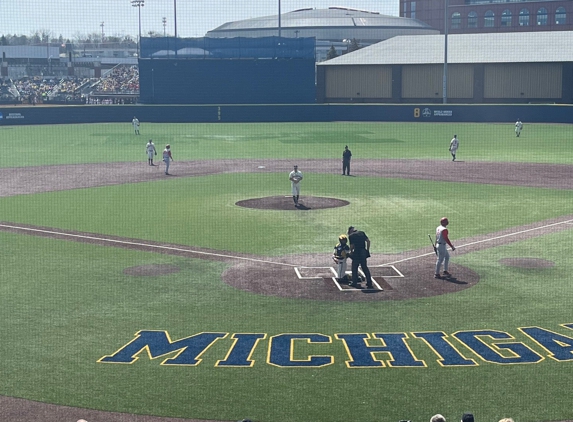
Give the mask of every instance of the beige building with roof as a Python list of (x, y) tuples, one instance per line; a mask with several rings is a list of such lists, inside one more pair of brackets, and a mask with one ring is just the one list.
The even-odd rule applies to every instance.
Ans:
[[(448, 47), (446, 99), (448, 103), (573, 103), (573, 51), (569, 47), (573, 41), (573, 32), (552, 32), (463, 34), (449, 35), (447, 41)], [(445, 35), (425, 35), (421, 36), (399, 36), (321, 63), (317, 64), (317, 99), (318, 103), (341, 102), (396, 103), (432, 103), (443, 102)]]

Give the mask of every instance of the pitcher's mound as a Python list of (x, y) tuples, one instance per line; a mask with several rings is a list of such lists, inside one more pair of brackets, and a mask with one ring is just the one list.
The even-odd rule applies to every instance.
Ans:
[(306, 196), (299, 199), (299, 206), (295, 208), (292, 196), (271, 196), (273, 197), (256, 198), (239, 201), (235, 204), (240, 207), (259, 209), (278, 210), (312, 210), (334, 208), (349, 205), (348, 201), (332, 198)]

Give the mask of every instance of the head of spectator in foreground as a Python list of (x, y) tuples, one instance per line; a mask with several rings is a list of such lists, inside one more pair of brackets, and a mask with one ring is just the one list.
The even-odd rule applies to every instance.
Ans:
[(465, 413), (464, 413), (462, 417), (461, 422), (474, 422), (474, 415), (471, 413), (467, 412)]
[(435, 414), (437, 415), (432, 416), (430, 420), (430, 422), (446, 422), (446, 420), (444, 416), (440, 414)]

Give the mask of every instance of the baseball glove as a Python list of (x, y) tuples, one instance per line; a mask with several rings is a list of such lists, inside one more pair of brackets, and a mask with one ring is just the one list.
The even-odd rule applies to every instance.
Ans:
[(296, 183), (300, 182), (300, 180), (302, 180), (300, 177), (296, 176), (294, 177), (293, 177), (292, 181)]

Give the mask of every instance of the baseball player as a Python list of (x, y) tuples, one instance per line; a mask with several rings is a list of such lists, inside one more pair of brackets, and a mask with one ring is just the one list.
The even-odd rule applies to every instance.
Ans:
[(342, 175), (343, 175), (347, 174), (349, 177), (350, 173), (350, 163), (352, 155), (351, 151), (349, 150), (348, 146), (345, 146), (342, 157)]
[(173, 161), (172, 155), (169, 144), (167, 144), (163, 152), (163, 160), (165, 163), (165, 174), (168, 175), (169, 175), (168, 169), (169, 170), (170, 161)]
[(291, 181), (292, 195), (295, 207), (298, 207), (299, 203), (300, 189), (300, 182), (303, 178), (302, 173), (298, 170), (298, 166), (294, 164), (294, 169), (289, 174), (289, 180)]
[(138, 119), (134, 116), (132, 120), (132, 124), (134, 129), (134, 133), (137, 135), (140, 135), (139, 129), (140, 127), (140, 123)]
[(515, 129), (516, 137), (519, 137), (522, 129), (523, 125), (519, 118), (518, 118), (515, 124)]
[(155, 146), (151, 139), (150, 138), (146, 146), (146, 151), (148, 158), (148, 165), (153, 166), (154, 166), (153, 159), (154, 155), (156, 156), (157, 154)]
[(447, 246), (448, 244), (453, 252), (457, 248), (455, 248), (449, 239), (447, 227), (449, 223), (448, 218), (444, 217), (440, 221), (440, 225), (436, 229), (436, 245), (438, 257), (436, 262), (435, 269), (434, 278), (442, 278), (440, 275), (440, 268), (442, 264), (444, 269), (443, 273), (443, 277), (449, 278), (451, 275), (448, 271), (449, 258), (450, 256), (447, 250)]
[(450, 143), (449, 150), (453, 158), (452, 161), (455, 161), (456, 157), (456, 153), (459, 145), (459, 141), (456, 134), (454, 136)]
[(348, 277), (346, 277), (347, 262), (347, 258), (350, 251), (350, 248), (348, 244), (348, 238), (346, 234), (341, 234), (338, 238), (338, 244), (334, 247), (333, 258), (332, 256), (333, 261), (337, 264), (337, 272), (338, 278), (336, 279), (340, 282), (348, 281)]

